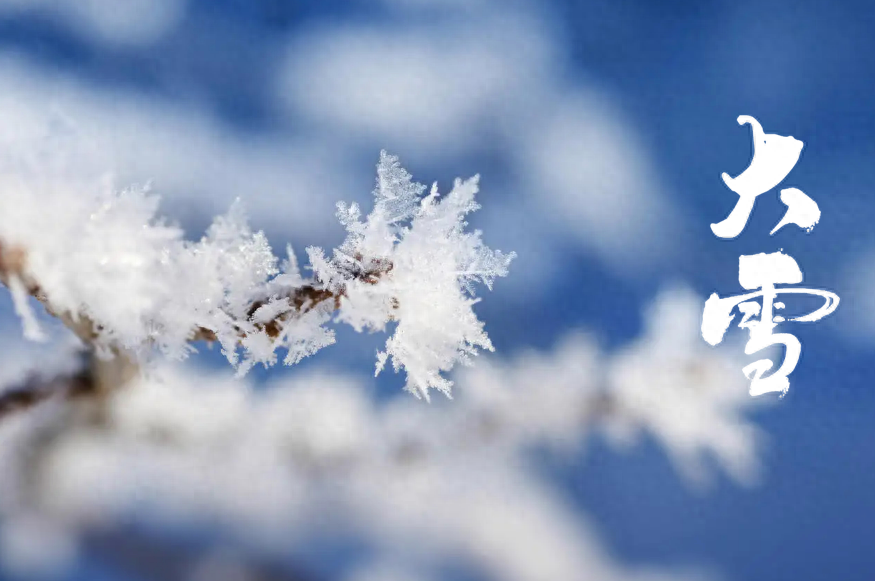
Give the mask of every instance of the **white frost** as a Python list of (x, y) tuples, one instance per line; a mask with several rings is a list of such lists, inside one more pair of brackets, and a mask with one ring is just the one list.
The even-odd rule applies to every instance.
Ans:
[[(97, 337), (93, 341), (103, 352), (125, 351), (143, 360), (158, 351), (179, 359), (191, 353), (193, 336), (217, 339), (229, 361), (243, 374), (255, 364), (274, 365), (278, 349), (287, 351), (283, 361), (290, 366), (334, 342), (334, 331), (327, 326), (337, 305), (340, 309), (337, 319), (358, 329), (383, 330), (391, 320), (398, 324), (386, 347), (396, 370), (407, 370), (407, 389), (426, 398), (431, 387), (449, 393), (451, 382), (440, 375), (458, 362), (466, 363), (478, 348), (492, 349), (482, 325), (472, 310), (476, 281), (490, 288), (494, 277), (506, 275), (512, 255), (490, 250), (482, 244), (479, 231), (466, 232), (465, 215), (476, 209), (477, 178), (458, 182), (449, 194), (439, 200), (436, 189), (424, 198), (425, 186), (415, 183), (395, 157), (381, 153), (373, 211), (361, 222), (359, 207), (340, 204), (338, 214), (350, 235), (329, 259), (320, 248), (307, 248), (315, 280), (303, 280), (291, 249), (281, 268), (264, 234), (251, 230), (240, 202), (216, 219), (199, 242), (185, 240), (181, 229), (158, 216), (159, 199), (145, 187), (116, 190), (107, 178), (82, 176), (61, 167), (37, 167), (31, 160), (7, 159), (0, 166), (4, 195), (0, 202), (0, 243), (26, 252), (25, 278), (38, 287), (47, 306), (56, 314), (92, 324)], [(12, 275), (9, 283), (28, 338), (41, 337), (22, 281)], [(300, 305), (291, 300), (299, 290)]]

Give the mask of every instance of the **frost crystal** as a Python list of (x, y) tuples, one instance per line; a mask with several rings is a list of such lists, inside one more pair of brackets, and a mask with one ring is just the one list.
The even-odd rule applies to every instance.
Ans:
[(379, 166), (375, 208), (363, 223), (357, 206), (340, 205), (338, 214), (348, 231), (348, 238), (328, 262), (316, 248), (308, 250), (318, 280), (344, 287), (338, 318), (357, 329), (384, 330), (389, 322), (398, 322), (393, 335), (387, 340), (385, 352), (378, 353), (377, 374), (390, 356), (395, 371), (403, 369), (407, 372), (407, 390), (428, 400), (430, 387), (449, 395), (452, 382), (441, 376), (458, 362), (467, 364), (478, 348), (492, 350), (492, 345), (472, 309), (475, 280), (490, 287), (495, 277), (504, 276), (514, 255), (492, 250), (483, 245), (480, 231), (465, 232), (465, 216), (480, 207), (473, 201), (478, 189), (478, 177), (463, 181), (457, 179), (450, 194), (440, 198), (435, 184), (424, 198), (425, 187), (414, 182), (395, 157), (382, 152)]

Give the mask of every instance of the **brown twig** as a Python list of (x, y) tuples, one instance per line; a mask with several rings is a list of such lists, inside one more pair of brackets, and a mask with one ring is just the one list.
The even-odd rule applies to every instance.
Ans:
[[(271, 321), (255, 323), (256, 328), (264, 330), (273, 340), (280, 335), (284, 323), (293, 317), (302, 315), (327, 302), (332, 301), (332, 310), (339, 310), (342, 298), (346, 296), (346, 289), (341, 286), (335, 289), (314, 283), (310, 283), (297, 287), (286, 289), (285, 294), (254, 301), (247, 310), (247, 317), (251, 317), (272, 298), (286, 300), (291, 309)], [(387, 260), (375, 259), (370, 260), (367, 265), (362, 266), (363, 258), (358, 252), (355, 256), (356, 264), (344, 268), (352, 278), (370, 284), (377, 284), (381, 278), (392, 270), (393, 264)], [(200, 326), (192, 336), (192, 341), (216, 341), (217, 337), (214, 331)], [(241, 340), (246, 334), (241, 332)]]
[[(118, 350), (112, 359), (97, 358), (92, 344), (99, 335), (101, 328), (86, 315), (55, 311), (37, 282), (27, 274), (27, 253), (22, 247), (0, 243), (0, 282), (8, 286), (11, 278), (16, 277), (23, 283), (28, 293), (43, 304), (48, 313), (58, 318), (89, 347), (85, 364), (81, 372), (72, 376), (44, 380), (35, 375), (31, 376), (20, 386), (0, 394), (0, 419), (16, 411), (29, 408), (54, 397), (72, 397), (86, 395), (103, 397), (135, 377), (138, 369), (133, 357)], [(285, 299), (290, 307), (272, 320), (255, 323), (256, 328), (263, 330), (273, 339), (279, 337), (284, 324), (293, 317), (300, 316), (319, 306), (329, 304), (333, 310), (339, 309), (346, 291), (343, 286), (322, 286), (314, 282), (288, 289), (280, 294), (254, 301), (245, 312), (250, 321), (259, 309), (273, 299)], [(361, 254), (356, 254), (354, 263), (342, 267), (351, 278), (370, 284), (377, 284), (381, 278), (392, 270), (393, 264), (387, 260), (375, 259), (365, 261)], [(190, 341), (215, 341), (219, 338), (213, 330), (201, 326), (192, 333)], [(240, 330), (240, 339), (246, 338), (245, 332)]]
[[(288, 290), (284, 298), (289, 304), (291, 311), (273, 320), (255, 324), (256, 328), (263, 330), (272, 338), (278, 337), (282, 329), (282, 323), (290, 317), (292, 312), (301, 315), (311, 310), (317, 306), (330, 300), (334, 301), (333, 310), (340, 309), (340, 303), (343, 291), (333, 291), (310, 284)], [(192, 336), (191, 341), (216, 341), (217, 337), (214, 331), (200, 326)], [(254, 316), (255, 312), (267, 303), (268, 299), (254, 301), (247, 310), (247, 316), (250, 318)], [(246, 335), (241, 331), (241, 339)]]
[(64, 399), (73, 399), (93, 396), (97, 391), (97, 385), (89, 368), (85, 364), (81, 370), (71, 375), (60, 375), (47, 379), (33, 373), (18, 386), (0, 393), (0, 419), (17, 412), (28, 409), (53, 398)]

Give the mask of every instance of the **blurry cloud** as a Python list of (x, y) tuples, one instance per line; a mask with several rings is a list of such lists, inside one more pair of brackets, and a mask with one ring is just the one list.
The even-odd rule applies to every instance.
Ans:
[[(331, 132), (339, 146), (355, 152), (385, 146), (417, 165), (452, 163), (469, 156), (487, 156), (509, 172), (500, 203), (484, 207), (486, 221), (495, 213), (525, 216), (532, 238), (539, 238), (540, 264), (559, 259), (558, 243), (572, 241), (623, 274), (637, 272), (642, 265), (662, 259), (672, 250), (670, 242), (675, 239), (674, 213), (649, 153), (633, 126), (604, 91), (585, 81), (568, 81), (561, 35), (538, 13), (516, 4), (460, 15), (431, 19), (429, 26), (381, 27), (365, 24), (315, 28), (290, 43), (287, 59), (277, 81), (278, 99), (295, 123), (311, 124)], [(545, 268), (535, 268), (515, 277), (524, 288), (538, 288), (531, 280), (544, 274)], [(431, 6), (431, 2), (392, 2), (392, 6)]]
[(399, 9), (405, 9), (413, 11), (436, 9), (447, 11), (454, 11), (463, 8), (467, 9), (487, 7), (491, 4), (495, 4), (493, 0), (382, 0), (384, 4), (392, 8)]
[[(287, 233), (314, 243), (324, 242), (333, 229), (341, 231), (334, 217), (334, 202), (348, 196), (351, 188), (342, 158), (330, 142), (303, 141), (276, 134), (248, 134), (234, 131), (201, 110), (120, 90), (103, 89), (44, 71), (28, 63), (8, 57), (0, 62), (0, 82), (6, 89), (0, 96), (0, 145), (19, 156), (40, 155), (81, 175), (97, 175), (111, 171), (119, 188), (134, 183), (151, 183), (172, 217), (195, 216), (204, 221), (226, 210), (237, 197), (241, 197), (256, 227)], [(368, 192), (369, 184), (358, 183), (357, 187)], [(39, 168), (40, 159), (34, 159), (28, 164)]]
[(345, 132), (388, 140), (390, 146), (413, 150), (415, 155), (428, 156), (456, 155), (478, 145), (491, 116), (500, 113), (523, 94), (545, 82), (548, 45), (536, 29), (538, 23), (503, 15), (485, 31), (473, 26), (454, 26), (450, 35), (432, 27), (402, 30), (355, 26), (315, 29), (292, 41), (278, 84), (280, 98), (291, 111), (311, 123), (323, 124)]
[(0, 15), (14, 16), (22, 14), (44, 15), (74, 30), (80, 34), (101, 43), (130, 46), (149, 44), (157, 40), (176, 26), (185, 14), (187, 0), (128, 0), (121, 2), (110, 0), (0, 0)]
[(850, 338), (857, 340), (863, 340), (867, 343), (875, 343), (875, 245), (867, 250), (859, 252), (848, 260), (842, 271), (841, 280), (838, 286), (842, 301), (840, 307), (835, 314), (835, 324)]
[(658, 258), (671, 248), (671, 237), (665, 234), (676, 231), (673, 212), (660, 186), (658, 174), (638, 136), (619, 111), (608, 103), (607, 98), (592, 90), (578, 90), (569, 94), (558, 94), (539, 119), (521, 130), (515, 163), (527, 190), (544, 204), (541, 211), (583, 245), (623, 267), (637, 268), (654, 258)]
[(350, 576), (346, 581), (428, 581), (432, 578), (418, 571), (413, 567), (387, 560), (371, 563), (361, 567)]
[(35, 515), (24, 515), (16, 518), (6, 519), (0, 525), (0, 558), (3, 570), (21, 578), (54, 579), (61, 578), (64, 571), (68, 569), (75, 563), (77, 556), (77, 547), (75, 538), (66, 531), (57, 521), (41, 518)]

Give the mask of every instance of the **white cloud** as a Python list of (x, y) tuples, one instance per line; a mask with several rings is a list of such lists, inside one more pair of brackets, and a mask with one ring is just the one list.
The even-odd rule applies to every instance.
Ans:
[(187, 0), (127, 0), (123, 3), (112, 0), (0, 0), (0, 13), (13, 16), (25, 13), (45, 14), (83, 35), (101, 43), (132, 46), (149, 44), (159, 39), (176, 26), (185, 14)]
[(0, 84), (7, 88), (0, 96), (0, 123), (4, 128), (0, 141), (5, 150), (49, 157), (54, 165), (66, 165), (80, 174), (114, 172), (116, 186), (151, 182), (164, 201), (169, 216), (195, 215), (205, 220), (226, 211), (235, 198), (241, 197), (255, 227), (284, 232), (314, 243), (324, 243), (332, 233), (341, 234), (334, 216), (334, 204), (357, 189), (368, 192), (361, 182), (353, 185), (344, 167), (349, 163), (331, 142), (304, 141), (277, 134), (245, 134), (234, 131), (199, 110), (122, 91), (101, 89), (39, 69), (28, 63), (9, 58), (0, 62)]
[(843, 269), (840, 282), (838, 286), (841, 303), (834, 316), (834, 325), (840, 329), (848, 338), (870, 342), (875, 342), (875, 245), (849, 259)]
[(435, 9), (456, 11), (461, 8), (467, 9), (476, 8), (482, 8), (496, 4), (491, 0), (383, 0), (384, 4), (392, 8), (399, 9), (404, 9), (414, 11), (423, 11)]
[(293, 113), (312, 123), (321, 124), (360, 136), (389, 140), (390, 145), (414, 150), (414, 155), (442, 156), (442, 151), (454, 155), (474, 145), (490, 116), (499, 114), (523, 94), (542, 84), (549, 64), (546, 39), (537, 30), (537, 23), (525, 17), (497, 16), (486, 30), (473, 26), (453, 27), (448, 35), (432, 27), (400, 30), (364, 27), (317, 28), (292, 41), (288, 51), (288, 59), (278, 81), (279, 98)]
[(608, 103), (606, 97), (590, 90), (578, 90), (573, 93), (560, 95), (544, 109), (542, 116), (520, 132), (515, 161), (527, 190), (536, 196), (550, 222), (558, 224), (584, 245), (625, 266), (640, 267), (648, 259), (663, 255), (669, 248), (674, 219), (673, 212), (660, 187), (658, 174), (638, 136), (619, 111)]
[[(636, 272), (646, 263), (663, 259), (672, 252), (674, 214), (648, 150), (619, 107), (611, 105), (608, 94), (585, 82), (568, 83), (560, 38), (539, 15), (516, 6), (502, 6), (437, 20), (427, 26), (375, 27), (371, 25), (320, 27), (291, 42), (286, 63), (279, 76), (278, 99), (294, 120), (330, 130), (337, 138), (337, 145), (353, 152), (384, 145), (416, 166), (457, 161), (473, 153), (487, 153), (510, 170), (512, 182), (502, 198), (503, 210), (485, 209), (486, 221), (491, 211), (533, 217), (513, 231), (529, 229), (545, 253), (537, 258), (542, 265), (558, 258), (556, 242), (573, 240), (622, 273)], [(546, 270), (536, 267), (531, 275), (514, 273), (523, 288), (534, 289), (533, 278)]]

